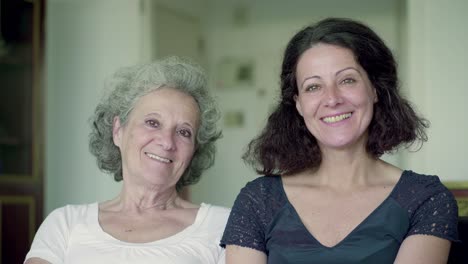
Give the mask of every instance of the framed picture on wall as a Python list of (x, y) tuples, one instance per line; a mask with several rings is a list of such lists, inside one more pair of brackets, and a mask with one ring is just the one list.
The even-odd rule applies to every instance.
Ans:
[(448, 181), (443, 184), (452, 192), (455, 197), (457, 201), (459, 212), (459, 216), (461, 216), (468, 217), (468, 181)]
[(218, 62), (216, 68), (217, 74), (216, 89), (227, 90), (252, 89), (255, 85), (255, 64), (253, 58), (245, 57), (222, 57)]

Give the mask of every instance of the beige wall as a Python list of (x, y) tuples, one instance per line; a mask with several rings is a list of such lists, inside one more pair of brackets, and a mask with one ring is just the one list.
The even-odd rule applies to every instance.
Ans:
[[(224, 126), (224, 137), (218, 144), (218, 153), (215, 166), (206, 173), (199, 184), (193, 187), (193, 199), (198, 202), (204, 201), (231, 206), (239, 190), (249, 181), (256, 177), (255, 173), (242, 162), (241, 157), (246, 145), (262, 127), (279, 92), (279, 76), (282, 53), (289, 39), (302, 27), (327, 16), (348, 17), (361, 20), (375, 28), (393, 50), (398, 54), (401, 43), (400, 21), (402, 6), (398, 0), (363, 0), (343, 1), (339, 0), (325, 1), (298, 0), (289, 2), (265, 0), (255, 1), (213, 1), (207, 20), (208, 38), (208, 47), (212, 85), (219, 99), (224, 114), (235, 112), (243, 113), (245, 121), (242, 127)], [(252, 85), (234, 85), (227, 87), (220, 87), (223, 82), (219, 64), (224, 58), (232, 58), (242, 60), (251, 60), (254, 65), (254, 81)], [(398, 166), (399, 157), (385, 157)], [(240, 15), (235, 12), (246, 11)]]
[(101, 93), (105, 78), (118, 67), (135, 63), (140, 60), (141, 33), (140, 29), (141, 19), (137, 1), (129, 0), (48, 0), (46, 21), (45, 82), (46, 103), (45, 116), (46, 123), (45, 155), (45, 208), (46, 212), (68, 203), (80, 203), (111, 198), (118, 188), (118, 184), (113, 183), (110, 176), (102, 174), (97, 168), (95, 160), (89, 152), (87, 142), (89, 131), (88, 119), (92, 113)]
[[(282, 52), (287, 41), (300, 27), (327, 16), (344, 16), (359, 19), (368, 23), (384, 38), (396, 54), (401, 66), (404, 90), (415, 105), (433, 123), (429, 133), (430, 140), (419, 153), (411, 154), (404, 153), (396, 157), (387, 157), (392, 163), (420, 172), (440, 175), (443, 180), (466, 179), (468, 170), (465, 154), (468, 144), (464, 136), (468, 134), (468, 125), (464, 121), (465, 101), (468, 96), (468, 82), (464, 75), (467, 68), (468, 54), (464, 49), (468, 46), (468, 37), (466, 33), (468, 2), (461, 0), (440, 1), (434, 0), (332, 0), (326, 1), (298, 0), (286, 2), (279, 0), (236, 1), (220, 0), (200, 0), (207, 8), (189, 8), (191, 15), (200, 16), (205, 28), (207, 58), (212, 87), (219, 99), (223, 112), (243, 112), (245, 120), (242, 127), (224, 127), (224, 138), (220, 140), (216, 164), (192, 190), (194, 200), (230, 206), (242, 185), (256, 177), (254, 173), (241, 162), (240, 156), (245, 146), (263, 124), (278, 89), (278, 75)], [(63, 204), (89, 202), (113, 198), (121, 186), (112, 182), (110, 176), (98, 172), (94, 158), (88, 153), (87, 140), (89, 129), (87, 121), (97, 103), (105, 78), (118, 67), (149, 60), (152, 56), (155, 33), (150, 29), (148, 14), (137, 0), (48, 0), (46, 26), (46, 143), (45, 151), (46, 213)], [(255, 65), (254, 85), (219, 89), (219, 61), (227, 57), (244, 59), (249, 57)], [(248, 10), (240, 24), (232, 16), (239, 2)], [(184, 9), (184, 0), (173, 1), (175, 8)], [(171, 1), (161, 1), (170, 6)], [(193, 5), (193, 1), (187, 0), (189, 5)]]
[(408, 0), (407, 5), (407, 60), (408, 67), (407, 78), (407, 90), (410, 98), (424, 115), (432, 122), (429, 131), (429, 141), (419, 152), (406, 154), (404, 159), (406, 167), (428, 174), (437, 174), (444, 180), (468, 180), (468, 164), (467, 160), (468, 140), (468, 124), (466, 118), (468, 91), (468, 78), (466, 78), (468, 66), (468, 53), (466, 49), (468, 45), (468, 18), (466, 14), (468, 7), (468, 2), (463, 0), (438, 1), (434, 0)]

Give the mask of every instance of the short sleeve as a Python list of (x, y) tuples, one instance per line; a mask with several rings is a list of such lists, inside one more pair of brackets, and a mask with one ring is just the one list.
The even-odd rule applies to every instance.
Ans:
[(25, 260), (32, 258), (40, 258), (52, 263), (63, 263), (64, 259), (64, 255), (67, 247), (69, 231), (66, 219), (66, 208), (62, 207), (55, 210), (47, 216), (37, 231), (32, 243), (30, 250), (26, 255)]
[(265, 207), (264, 202), (261, 197), (261, 186), (249, 183), (241, 190), (236, 199), (230, 214), (220, 245), (224, 247), (227, 245), (236, 245), (250, 248), (265, 252), (266, 252), (264, 229), (264, 225), (265, 219), (261, 219), (265, 217)]
[(412, 216), (410, 229), (407, 236), (416, 234), (431, 235), (452, 241), (457, 241), (458, 239), (457, 225), (458, 215), (458, 209), (456, 201), (452, 193), (441, 183), (437, 177), (433, 177), (437, 179), (429, 183), (419, 192), (429, 194), (424, 196), (424, 200), (420, 201), (419, 205)]

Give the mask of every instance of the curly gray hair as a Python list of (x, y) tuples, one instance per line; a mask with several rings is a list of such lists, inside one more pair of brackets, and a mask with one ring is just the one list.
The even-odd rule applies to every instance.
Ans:
[(202, 172), (212, 166), (214, 162), (216, 149), (215, 142), (222, 135), (217, 126), (220, 114), (215, 101), (207, 89), (207, 82), (204, 72), (198, 65), (176, 57), (170, 57), (159, 61), (123, 68), (117, 71), (112, 77), (107, 86), (108, 90), (96, 107), (94, 114), (90, 119), (92, 124), (89, 139), (89, 150), (97, 159), (98, 167), (103, 171), (114, 175), (116, 181), (122, 181), (122, 163), (120, 149), (113, 143), (113, 118), (118, 116), (122, 124), (126, 123), (129, 114), (134, 107), (137, 100), (147, 94), (164, 86), (174, 88), (191, 95), (197, 103), (200, 109), (200, 125), (195, 142), (195, 152), (190, 164), (176, 185), (177, 191), (186, 186), (198, 182)]

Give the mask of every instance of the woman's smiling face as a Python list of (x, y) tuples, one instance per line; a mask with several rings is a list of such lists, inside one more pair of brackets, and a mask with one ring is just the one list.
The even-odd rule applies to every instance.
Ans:
[(195, 150), (196, 137), (200, 121), (200, 114), (197, 102), (189, 95), (176, 89), (168, 87), (162, 87), (140, 98), (130, 113), (126, 123), (122, 125), (117, 117), (114, 121), (114, 143), (121, 151), (123, 175), (124, 181), (151, 186), (159, 186), (174, 187), (189, 165)]
[(368, 78), (366, 71), (357, 62), (351, 50), (337, 46), (321, 43), (315, 45), (303, 53), (298, 61), (296, 73), (297, 79), (298, 94), (295, 99), (297, 110), (304, 119), (306, 125), (311, 134), (316, 138), (322, 151), (327, 148), (343, 149), (358, 144), (365, 144), (367, 136), (367, 130), (373, 115), (373, 107), (377, 99), (376, 92)]

